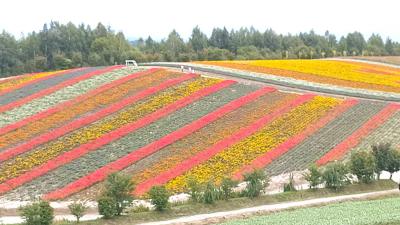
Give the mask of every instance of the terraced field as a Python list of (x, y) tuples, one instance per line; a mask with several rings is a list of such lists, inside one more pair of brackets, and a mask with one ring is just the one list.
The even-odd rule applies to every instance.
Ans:
[(155, 185), (164, 184), (173, 192), (180, 192), (186, 189), (188, 177), (196, 177), (202, 184), (211, 179), (218, 182), (225, 177), (242, 178), (242, 174), (255, 168), (265, 168), (271, 175), (304, 169), (311, 163), (324, 164), (332, 160), (346, 159), (352, 150), (366, 149), (372, 143), (382, 140), (390, 141), (399, 146), (400, 115), (399, 106), (395, 103), (284, 92), (265, 85), (247, 84), (231, 80), (218, 79), (157, 68), (136, 69), (114, 66), (101, 68), (89, 68), (24, 75), (0, 82), (0, 198), (11, 200), (31, 199), (40, 196), (50, 199), (63, 199), (71, 197), (93, 198), (99, 190), (99, 184), (113, 171), (122, 171), (130, 175), (137, 185), (135, 194), (142, 195)]

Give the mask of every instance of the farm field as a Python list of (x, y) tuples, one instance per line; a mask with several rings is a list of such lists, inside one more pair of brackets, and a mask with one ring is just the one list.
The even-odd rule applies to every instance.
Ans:
[[(52, 200), (79, 198), (94, 199), (107, 175), (116, 171), (121, 171), (131, 176), (136, 185), (135, 194), (142, 197), (152, 186), (163, 184), (175, 194), (186, 190), (188, 178), (195, 177), (201, 184), (213, 180), (218, 183), (227, 176), (240, 180), (243, 174), (255, 168), (264, 169), (271, 175), (305, 169), (312, 163), (323, 165), (331, 161), (346, 159), (352, 151), (368, 149), (371, 144), (383, 139), (399, 146), (400, 108), (398, 103), (300, 93), (285, 92), (269, 86), (208, 77), (159, 68), (142, 68), (136, 69), (119, 66), (74, 69), (49, 73), (25, 75), (1, 81), (0, 104), (0, 199), (11, 200), (29, 200), (39, 196)], [(400, 72), (380, 67), (384, 79), (373, 79), (364, 74), (378, 73), (360, 64), (352, 64), (348, 67), (342, 67), (354, 74), (346, 81), (356, 83), (368, 83), (377, 87), (397, 87)], [(308, 61), (316, 64), (308, 65), (321, 73), (320, 77), (333, 77), (321, 67), (327, 66), (340, 71), (341, 62), (332, 61), (322, 66), (319, 61)], [(308, 68), (300, 68), (299, 70), (306, 74)], [(345, 71), (337, 75), (344, 77)]]
[(361, 225), (384, 224), (386, 223), (391, 224), (398, 224), (400, 220), (399, 214), (397, 213), (400, 208), (400, 198), (389, 198), (387, 199), (372, 200), (338, 203), (326, 206), (305, 208), (303, 209), (298, 209), (276, 213), (269, 215), (254, 217), (248, 219), (232, 221), (220, 224), (223, 225), (233, 225), (252, 224), (256, 225), (267, 224), (281, 224), (285, 225), (296, 224), (312, 225), (327, 224), (336, 225), (346, 224), (350, 225), (354, 224)]
[(197, 64), (217, 66), (253, 72), (268, 74), (311, 82), (330, 85), (369, 90), (396, 93), (400, 93), (400, 69), (387, 66), (377, 65), (359, 62), (340, 61), (328, 60), (252, 60), (248, 61), (216, 61), (194, 62)]
[(398, 56), (363, 56), (365, 57), (359, 56), (355, 56), (353, 57), (345, 57), (346, 60), (348, 58), (353, 59), (364, 60), (369, 61), (382, 63), (386, 63), (400, 66), (400, 57)]

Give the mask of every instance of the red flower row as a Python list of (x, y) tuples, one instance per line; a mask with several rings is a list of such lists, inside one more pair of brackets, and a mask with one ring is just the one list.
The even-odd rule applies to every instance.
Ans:
[(167, 80), (161, 84), (154, 87), (151, 87), (132, 96), (130, 96), (103, 109), (87, 116), (77, 119), (69, 123), (50, 132), (41, 135), (31, 140), (13, 148), (8, 149), (0, 153), (0, 162), (1, 162), (28, 151), (44, 143), (48, 142), (64, 135), (67, 133), (87, 125), (96, 121), (102, 118), (120, 110), (127, 106), (132, 104), (153, 94), (160, 91), (182, 82), (193, 78), (197, 76), (193, 74), (188, 74), (179, 78)]
[(286, 141), (272, 150), (267, 152), (263, 155), (253, 160), (250, 164), (243, 167), (238, 171), (234, 174), (233, 178), (237, 180), (241, 180), (243, 174), (253, 171), (255, 169), (259, 169), (263, 168), (276, 159), (299, 144), (307, 138), (313, 134), (347, 110), (357, 104), (359, 100), (351, 99), (352, 100), (347, 100), (337, 107), (335, 109), (333, 112), (329, 113), (318, 121), (318, 122), (308, 127), (307, 129)]
[[(50, 78), (68, 73), (74, 72), (79, 70), (86, 69), (84, 68), (77, 68), (79, 69), (74, 69), (58, 72), (55, 73), (48, 76), (46, 76), (39, 78), (23, 83), (22, 83), (6, 89), (0, 92), (0, 96), (1, 96), (8, 93), (13, 91), (38, 82), (45, 80)], [(28, 76), (33, 75), (38, 73), (33, 73), (31, 74), (27, 74), (14, 77), (7, 79), (9, 80), (5, 80), (2, 82), (0, 82), (1, 83), (20, 78), (23, 78), (23, 76)]]
[(176, 177), (183, 174), (187, 171), (196, 166), (206, 161), (213, 156), (225, 149), (241, 141), (261, 129), (267, 124), (271, 122), (275, 119), (296, 107), (312, 99), (315, 95), (310, 94), (306, 94), (298, 97), (290, 103), (281, 107), (267, 115), (258, 120), (252, 124), (239, 130), (238, 132), (232, 135), (227, 138), (220, 141), (214, 145), (207, 149), (202, 151), (190, 158), (184, 161), (180, 164), (169, 170), (164, 172), (159, 175), (140, 184), (136, 187), (135, 192), (136, 195), (141, 195), (148, 191), (151, 187), (155, 185), (159, 185), (163, 184)]
[[(90, 151), (93, 151), (134, 131), (153, 122), (158, 119), (169, 114), (205, 96), (213, 93), (235, 83), (232, 81), (224, 81), (210, 87), (205, 88), (185, 98), (171, 104), (139, 120), (106, 134), (102, 137), (80, 146), (55, 158), (36, 168), (20, 176), (6, 181), (0, 185), (0, 194), (4, 193), (47, 173), (48, 172), (74, 160), (82, 156)], [(176, 81), (186, 78), (187, 79), (197, 76), (193, 74), (189, 74), (177, 79), (173, 79)], [(150, 88), (146, 90), (154, 90), (157, 88)], [(164, 84), (169, 82), (167, 80)]]
[(396, 112), (400, 109), (400, 105), (394, 103), (390, 103), (383, 109), (366, 122), (366, 123), (346, 139), (337, 145), (331, 150), (323, 156), (317, 161), (317, 165), (323, 165), (331, 161), (337, 160), (343, 157), (349, 150), (357, 145), (363, 137), (367, 136), (371, 132), (382, 124), (388, 119)]
[(146, 75), (147, 75), (152, 73), (160, 69), (153, 68), (148, 70), (136, 73), (134, 73), (119, 79), (106, 84), (87, 93), (76, 97), (76, 98), (70, 100), (59, 104), (53, 107), (41, 112), (36, 114), (10, 125), (0, 128), (0, 136), (11, 131), (17, 129), (26, 125), (34, 121), (42, 119), (62, 110), (64, 110), (73, 105), (81, 102), (91, 97), (115, 87), (120, 85), (130, 80)]
[(117, 65), (119, 66), (113, 66), (103, 69), (102, 69), (87, 73), (81, 76), (70, 79), (51, 87), (40, 91), (36, 93), (18, 100), (2, 106), (0, 106), (0, 113), (20, 106), (29, 102), (37, 98), (44, 97), (42, 96), (48, 95), (65, 87), (70, 86), (83, 80), (91, 78), (91, 77), (105, 73), (122, 67), (122, 66)]
[(157, 151), (202, 128), (225, 115), (256, 99), (265, 94), (275, 91), (275, 89), (267, 87), (258, 90), (235, 100), (221, 107), (197, 120), (169, 134), (160, 139), (134, 151), (131, 153), (117, 160), (70, 184), (63, 188), (50, 193), (45, 196), (46, 199), (57, 199), (64, 198), (72, 194), (82, 190), (97, 182), (104, 180), (109, 173), (121, 170), (127, 167), (149, 155)]

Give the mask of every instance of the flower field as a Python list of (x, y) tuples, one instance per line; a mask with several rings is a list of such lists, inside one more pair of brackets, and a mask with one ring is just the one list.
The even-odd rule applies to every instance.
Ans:
[(262, 73), (308, 81), (318, 83), (355, 88), (366, 89), (388, 92), (400, 93), (400, 69), (391, 67), (364, 63), (327, 60), (255, 60), (253, 61), (216, 61), (196, 62), (201, 64), (218, 66), (254, 72)]
[[(390, 141), (399, 146), (400, 110), (399, 104), (357, 99), (323, 96), (307, 93), (289, 93), (268, 86), (207, 77), (158, 68), (145, 68), (135, 69), (118, 66), (87, 68), (24, 75), (0, 81), (0, 199), (21, 200), (43, 196), (47, 199), (63, 199), (74, 195), (94, 197), (99, 190), (99, 185), (111, 172), (120, 171), (129, 174), (137, 185), (134, 194), (142, 195), (154, 185), (165, 184), (170, 191), (177, 192), (185, 191), (188, 177), (195, 177), (201, 184), (213, 180), (218, 182), (225, 177), (242, 178), (242, 174), (256, 168), (264, 169), (273, 175), (296, 170), (302, 170), (312, 163), (324, 164), (332, 160), (346, 159), (351, 152), (366, 148), (372, 143), (382, 139)], [(274, 67), (280, 70), (294, 71), (319, 77), (378, 87), (385, 91), (398, 88), (400, 72), (391, 68), (381, 67), (370, 68), (361, 63), (352, 63), (348, 65), (331, 65), (331, 61), (302, 62), (294, 66), (279, 61), (267, 65), (257, 61), (229, 63), (253, 68)]]

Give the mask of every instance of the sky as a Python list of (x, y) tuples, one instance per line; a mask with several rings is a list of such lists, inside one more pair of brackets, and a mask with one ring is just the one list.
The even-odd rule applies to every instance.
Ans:
[(123, 31), (126, 37), (130, 39), (151, 36), (155, 39), (159, 40), (166, 37), (174, 28), (187, 41), (193, 28), (197, 25), (209, 36), (214, 27), (226, 27), (230, 30), (253, 26), (261, 31), (271, 28), (278, 33), (291, 34), (313, 30), (319, 34), (324, 34), (328, 30), (339, 37), (353, 31), (359, 31), (367, 38), (373, 33), (378, 33), (385, 39), (389, 36), (394, 40), (400, 42), (400, 0), (394, 0), (296, 0), (240, 0), (144, 0), (140, 1), (132, 0), (32, 0), (7, 0), (1, 2), (0, 11), (0, 31), (5, 30), (19, 38), (22, 33), (26, 34), (34, 30), (39, 31), (45, 22), (55, 21), (66, 23), (70, 21), (76, 24), (84, 23), (95, 27), (97, 23), (101, 22), (116, 31)]

